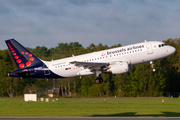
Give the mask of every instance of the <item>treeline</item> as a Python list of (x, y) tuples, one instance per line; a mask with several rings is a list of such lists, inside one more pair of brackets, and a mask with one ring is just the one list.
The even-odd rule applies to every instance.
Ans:
[[(180, 92), (180, 70), (178, 69), (180, 65), (180, 38), (175, 39), (168, 39), (163, 42), (176, 48), (176, 52), (172, 55), (164, 59), (155, 61), (154, 66), (157, 72), (152, 72), (152, 69), (149, 63), (137, 65), (131, 67), (132, 71), (128, 73), (118, 75), (114, 75), (109, 73), (103, 73), (102, 77), (104, 81), (102, 84), (95, 84), (96, 75), (83, 76), (82, 78), (77, 77), (73, 78), (54, 79), (45, 80), (47, 79), (13, 78), (6, 75), (10, 72), (17, 69), (17, 68), (8, 50), (0, 50), (0, 96), (7, 96), (11, 97), (22, 96), (26, 93), (37, 93), (40, 95), (48, 93), (53, 87), (56, 92), (56, 97), (60, 96), (65, 97), (107, 97), (114, 96), (125, 97), (129, 96), (133, 97), (142, 96), (179, 96)], [(59, 43), (57, 47), (48, 49), (47, 47), (43, 46), (42, 47), (38, 46), (34, 49), (30, 48), (27, 48), (35, 54), (35, 55), (44, 60), (54, 60), (62, 58), (69, 57), (75, 55), (83, 54), (92, 52), (121, 46), (121, 44), (115, 45), (110, 47), (106, 45), (101, 44), (97, 45), (92, 44), (85, 48), (77, 42), (73, 43)]]

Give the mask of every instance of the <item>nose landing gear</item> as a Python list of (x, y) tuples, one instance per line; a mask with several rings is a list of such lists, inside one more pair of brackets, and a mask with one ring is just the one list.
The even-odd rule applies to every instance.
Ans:
[(154, 73), (156, 71), (154, 67), (153, 61), (150, 61), (151, 66)]

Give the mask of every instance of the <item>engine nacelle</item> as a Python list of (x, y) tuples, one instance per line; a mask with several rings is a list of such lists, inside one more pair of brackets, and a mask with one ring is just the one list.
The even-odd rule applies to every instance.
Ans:
[(117, 62), (115, 63), (110, 65), (108, 70), (106, 71), (108, 72), (112, 72), (112, 74), (120, 74), (128, 72), (132, 69), (131, 68), (128, 64), (127, 62)]
[(82, 76), (87, 75), (91, 75), (96, 73), (93, 72), (89, 70), (91, 69), (85, 69), (80, 71), (76, 74)]

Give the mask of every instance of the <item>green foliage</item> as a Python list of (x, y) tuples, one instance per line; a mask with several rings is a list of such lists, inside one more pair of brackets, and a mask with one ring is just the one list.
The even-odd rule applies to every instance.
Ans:
[[(155, 61), (156, 72), (152, 72), (152, 69), (149, 63), (140, 64), (140, 65), (131, 66), (131, 72), (123, 74), (117, 75), (113, 75), (109, 73), (104, 73), (101, 75), (104, 81), (102, 84), (95, 84), (96, 75), (83, 76), (81, 79), (78, 77), (74, 78), (56, 79), (55, 81), (56, 83), (55, 88), (58, 88), (57, 96), (68, 97), (107, 97), (114, 96), (123, 97), (130, 96), (128, 97), (147, 96), (157, 96), (168, 95), (169, 93), (174, 96), (179, 96), (180, 88), (180, 55), (180, 38), (175, 39), (168, 39), (163, 42), (176, 48), (176, 52), (172, 55), (164, 59)], [(8, 50), (0, 50), (0, 96), (7, 96), (12, 97), (17, 96), (21, 96), (25, 93), (36, 93), (34, 92), (46, 94), (47, 88), (50, 89), (53, 87), (53, 80), (51, 79), (47, 80), (43, 79), (28, 79), (12, 78), (7, 76), (8, 72), (17, 69), (17, 68)], [(42, 47), (38, 46), (34, 49), (30, 48), (26, 48), (31, 51), (41, 59), (46, 60), (58, 59), (72, 56), (73, 55), (78, 55), (92, 52), (121, 46), (121, 43), (110, 47), (101, 44), (97, 45), (91, 44), (86, 48), (82, 47), (82, 45), (77, 42), (72, 42), (70, 43), (59, 43), (57, 47), (48, 49), (47, 47), (43, 46)]]

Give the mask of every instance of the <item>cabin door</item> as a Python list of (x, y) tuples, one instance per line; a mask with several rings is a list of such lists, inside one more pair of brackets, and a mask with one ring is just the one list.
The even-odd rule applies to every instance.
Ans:
[(146, 43), (147, 49), (147, 54), (153, 54), (152, 46), (149, 42), (147, 45)]

